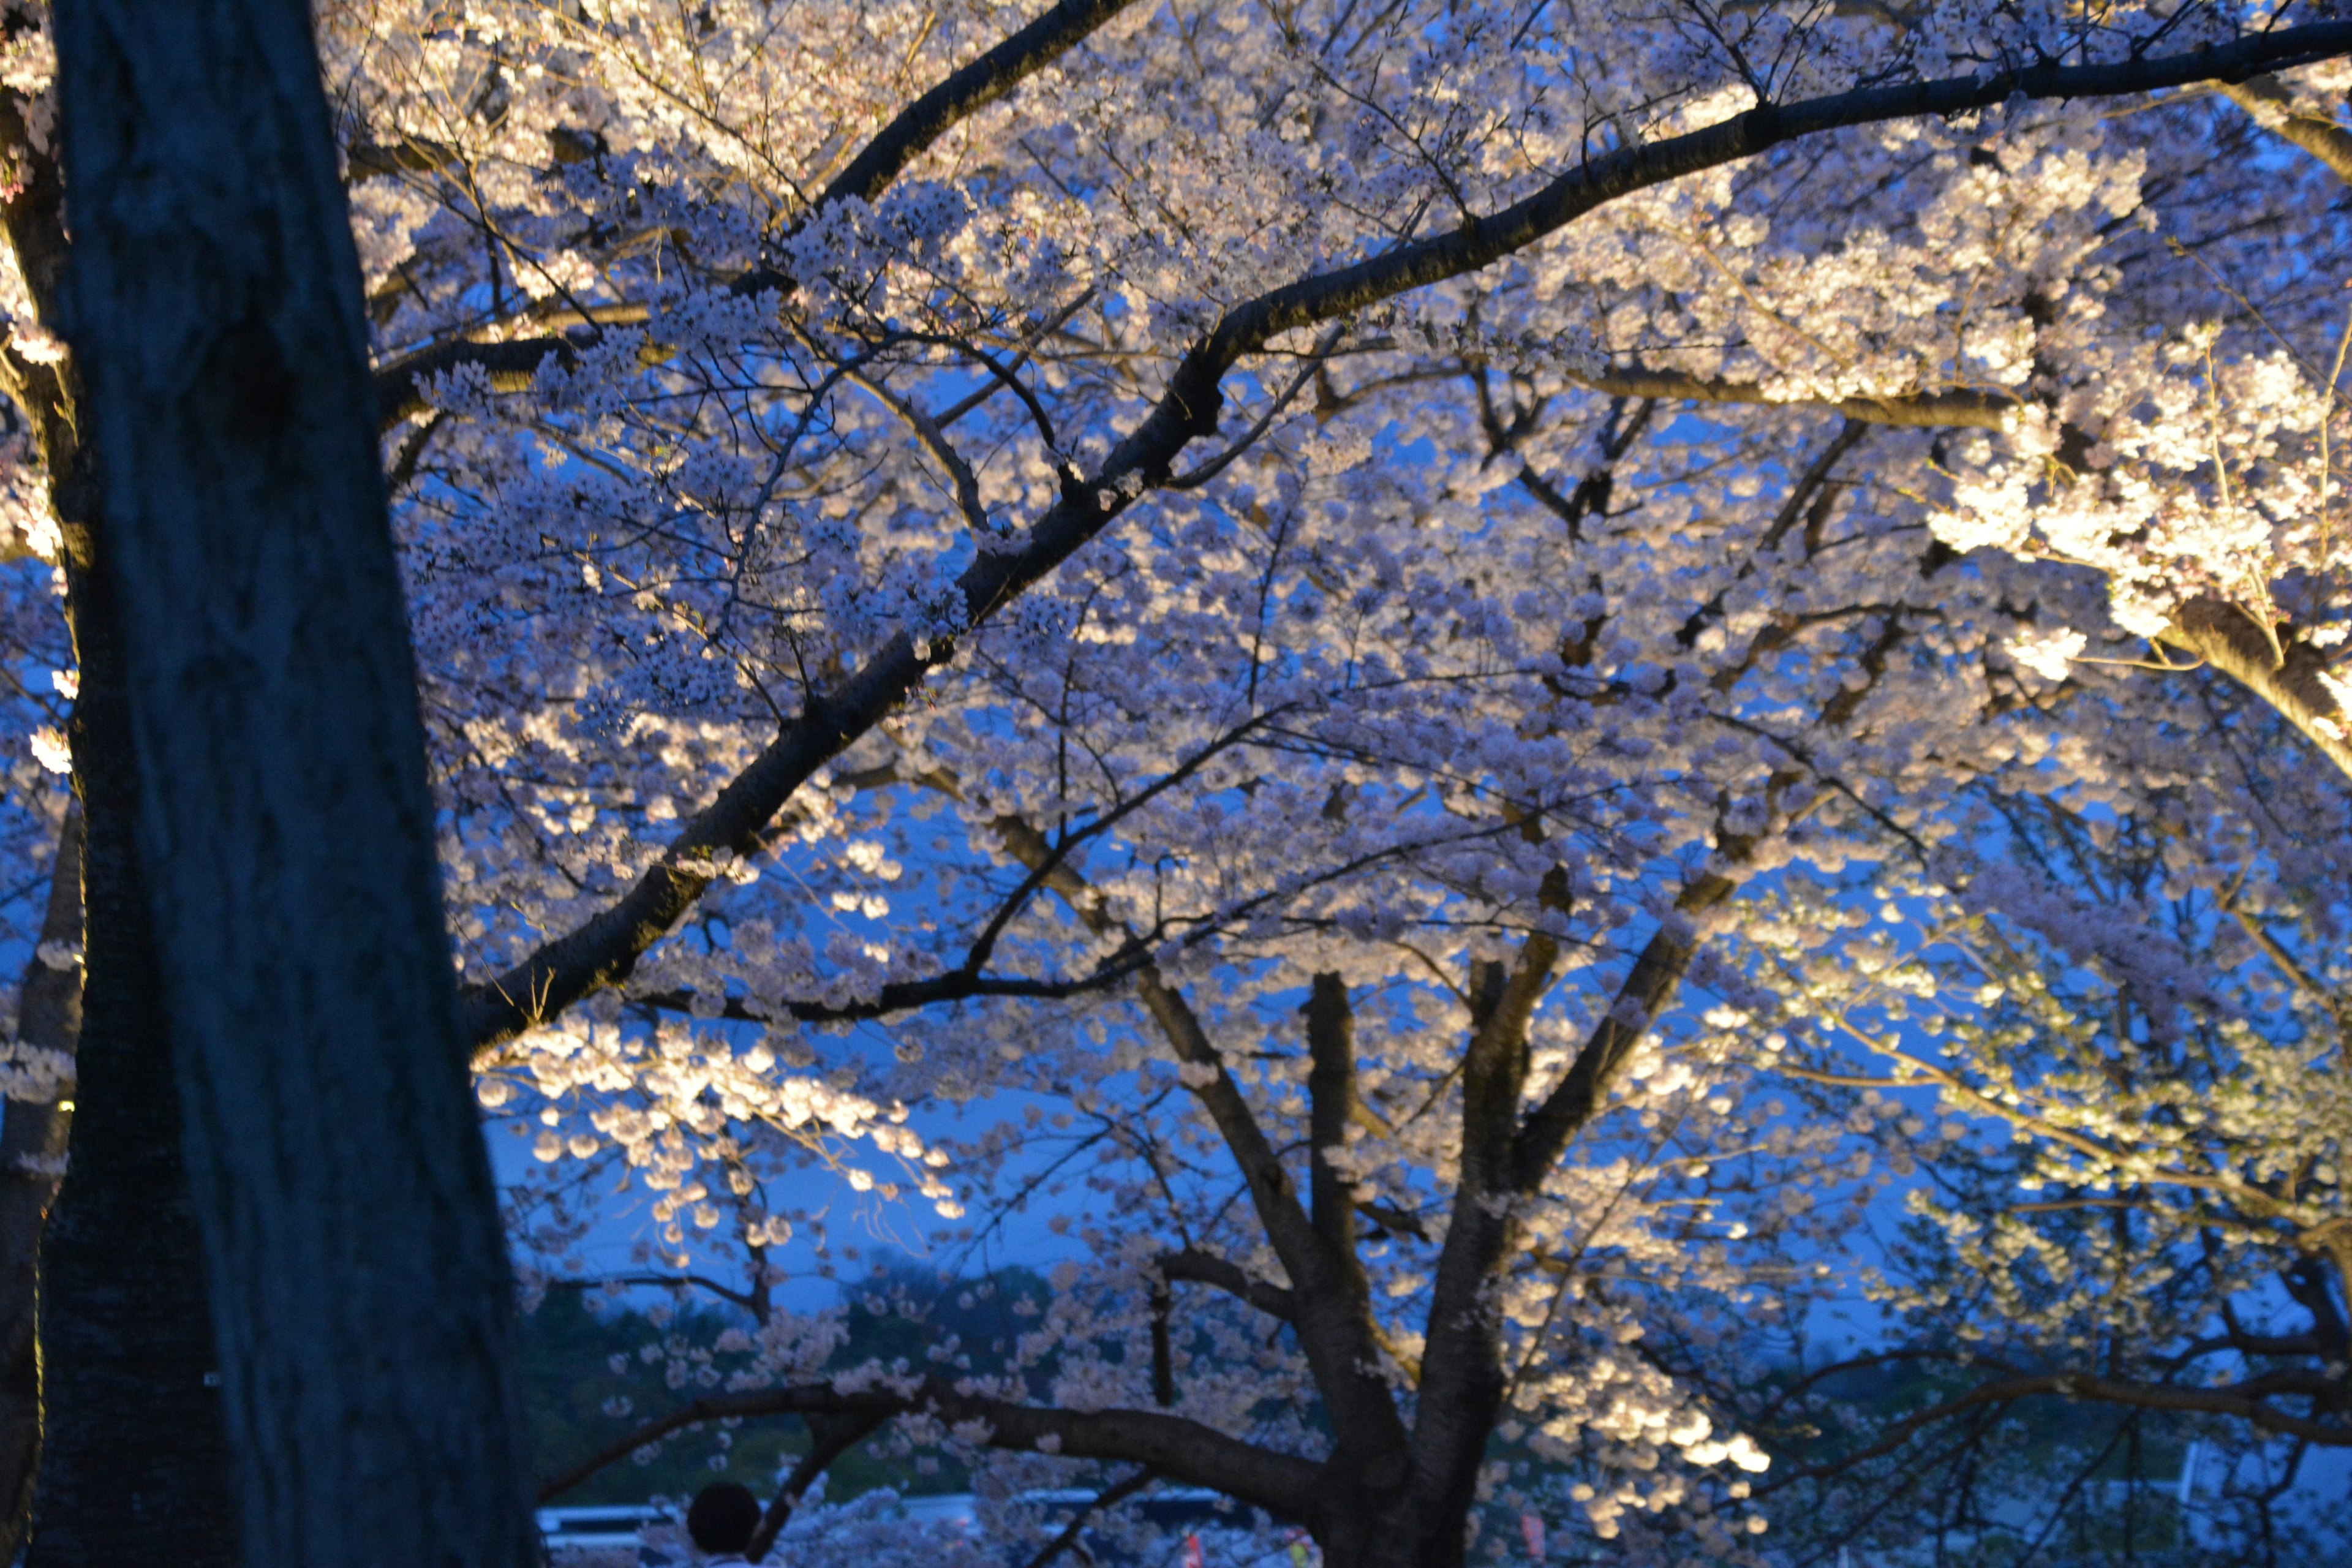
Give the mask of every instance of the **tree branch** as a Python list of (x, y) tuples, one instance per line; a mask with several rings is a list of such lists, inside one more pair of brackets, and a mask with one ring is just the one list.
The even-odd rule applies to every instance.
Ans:
[[(1649, 938), (1605, 1016), (1591, 1034), (1565, 1076), (1519, 1129), (1512, 1152), (1515, 1187), (1521, 1193), (1534, 1193), (1578, 1132), (1591, 1121), (1623, 1074), (1640, 1040), (1673, 997), (1699, 945), (1690, 920), (1727, 901), (1739, 885), (1733, 878), (1709, 869), (1692, 880), (1676, 899), (1673, 912)], [(1736, 846), (1744, 854), (1753, 844), (1726, 837), (1718, 839), (1718, 854)]]
[(1356, 1263), (1353, 1187), (1332, 1163), (1330, 1154), (1344, 1148), (1357, 1098), (1353, 1019), (1348, 991), (1338, 973), (1321, 973), (1313, 976), (1309, 998), (1304, 1009), (1311, 1066), (1307, 1084), (1310, 1104), (1310, 1198), (1313, 1226), (1335, 1258), (1349, 1266)]
[(1158, 1479), (1151, 1469), (1142, 1468), (1106, 1488), (1083, 1508), (1077, 1510), (1055, 1538), (1029, 1561), (1025, 1568), (1045, 1568), (1077, 1541), (1089, 1519), (1104, 1509), (1114, 1505), (1145, 1488)]
[[(1562, 1079), (1519, 1129), (1513, 1153), (1518, 1192), (1532, 1194), (1578, 1132), (1598, 1114), (1652, 1023), (1672, 999), (1699, 945), (1692, 920), (1719, 906), (1738, 890), (1737, 876), (1709, 868), (1692, 880), (1676, 899), (1673, 913), (1651, 936), (1605, 1016), (1590, 1036)], [(1869, 679), (1857, 686), (1843, 688), (1824, 704), (1819, 723), (1834, 727), (1848, 722), (1875, 682), (1903, 634), (1900, 616), (1889, 615), (1878, 637), (1857, 661)], [(1764, 837), (1717, 831), (1716, 861), (1729, 870), (1748, 862)], [(1771, 802), (1800, 780), (1798, 773), (1781, 769), (1768, 781), (1765, 797)]]
[[(2100, 65), (2053, 67), (1838, 94), (1785, 106), (1764, 106), (1698, 132), (1620, 151), (1580, 164), (1523, 201), (1444, 235), (1273, 290), (1236, 308), (1181, 361), (1151, 412), (1085, 483), (1069, 485), (1018, 545), (980, 552), (959, 579), (968, 625), (976, 627), (1107, 528), (1144, 488), (1166, 481), (1175, 456), (1195, 437), (1214, 432), (1225, 372), (1281, 332), (1341, 316), (1394, 295), (1482, 268), (1620, 195), (1761, 152), (1807, 133), (1909, 116), (1954, 113), (2022, 98), (2074, 97), (2151, 90), (2201, 80), (2233, 80), (2352, 49), (2352, 22), (2289, 28), (2169, 57)], [(756, 851), (759, 831), (817, 768), (878, 722), (952, 653), (944, 642), (918, 649), (901, 632), (830, 695), (819, 696), (674, 839), (669, 852), (615, 904), (467, 996), (467, 1019), (477, 1046), (510, 1037), (596, 988), (626, 976), (645, 950), (664, 937), (713, 879), (697, 865), (717, 848)]]
[(1997, 430), (2004, 427), (2017, 407), (2015, 400), (2001, 394), (1967, 389), (1839, 399), (1794, 399), (1769, 395), (1758, 384), (1712, 380), (1680, 372), (1633, 366), (1604, 369), (1589, 374), (1569, 373), (1570, 379), (1589, 390), (1614, 396), (1714, 404), (1832, 408), (1859, 424), (1923, 428), (1960, 426)]
[[(1557, 939), (1540, 931), (1528, 936), (1511, 964), (1480, 962), (1472, 970), (1472, 1030), (1464, 1057), (1460, 1144), (1451, 1216), (1435, 1270), (1420, 1372), (1420, 1395), (1412, 1441), (1412, 1489), (1422, 1500), (1423, 1518), (1457, 1518), (1470, 1504), (1505, 1387), (1494, 1279), (1519, 1234), (1512, 1201), (1517, 1197), (1514, 1152), (1518, 1109), (1529, 1069), (1528, 1028), (1536, 1007), (1551, 984), (1560, 953)], [(1557, 901), (1558, 869), (1549, 877)]]
[[(1405, 1433), (1386, 1382), (1378, 1373), (1379, 1340), (1351, 1236), (1343, 1247), (1329, 1247), (1299, 1199), (1295, 1184), (1187, 1000), (1165, 983), (1155, 963), (1137, 971), (1138, 995), (1181, 1064), (1202, 1080), (1188, 1083), (1243, 1175), (1260, 1224), (1292, 1281), (1290, 1320), (1343, 1446), (1363, 1445), (1401, 1453)], [(1102, 934), (1124, 931), (1034, 827), (1016, 817), (1002, 816), (995, 825), (1009, 852), (1036, 870), (1089, 929)]]
[(684, 1428), (712, 1421), (794, 1414), (887, 1419), (925, 1413), (953, 1427), (975, 1423), (986, 1427), (988, 1447), (1038, 1452), (1040, 1438), (1064, 1458), (1108, 1459), (1140, 1464), (1191, 1485), (1205, 1487), (1283, 1517), (1304, 1521), (1314, 1515), (1321, 1463), (1238, 1440), (1195, 1421), (1160, 1412), (1120, 1409), (1077, 1411), (1031, 1406), (961, 1392), (953, 1382), (933, 1375), (903, 1392), (876, 1387), (849, 1394), (824, 1384), (707, 1394), (645, 1423), (542, 1485), (538, 1500), (547, 1502), (634, 1453)]
[(572, 363), (573, 346), (562, 337), (544, 337), (497, 342), (454, 340), (419, 349), (374, 370), (373, 379), (379, 430), (388, 431), (404, 420), (429, 409), (425, 384), (435, 377), (468, 365), (480, 371), (493, 391), (507, 393), (526, 391), (532, 385), (541, 364), (552, 356)]
[(799, 1459), (765, 1511), (743, 1555), (750, 1564), (761, 1563), (809, 1489), (835, 1460), (884, 1425), (887, 1417), (879, 1414), (834, 1415), (814, 1412), (804, 1418), (811, 1434), (811, 1451)]
[[(1213, 1074), (1202, 1082), (1187, 1084), (1211, 1118), (1244, 1175), (1262, 1226), (1296, 1286), (1309, 1287), (1328, 1273), (1314, 1226), (1286, 1171), (1224, 1067), (1223, 1059), (1187, 1001), (1163, 980), (1156, 964), (1146, 963), (1136, 972), (1139, 998), (1182, 1065)], [(1040, 877), (1092, 931), (1132, 935), (1105, 910), (1090, 888), (1034, 826), (1008, 815), (993, 824), (1009, 853)]]
[(2198, 657), (2240, 684), (2285, 719), (2347, 777), (2352, 777), (2352, 729), (2347, 729), (2345, 713), (2321, 678), (2327, 670), (2327, 659), (2306, 643), (2291, 636), (2274, 643), (2245, 611), (2220, 599), (2200, 598), (2183, 606), (2161, 636), (2161, 641)]
[(2241, 82), (2222, 84), (2220, 90), (2268, 131), (2315, 157), (2339, 178), (2352, 183), (2352, 136), (2330, 118), (2288, 111), (2292, 96), (2275, 75), (2260, 75)]
[(1296, 1292), (1255, 1279), (1233, 1261), (1192, 1247), (1160, 1257), (1156, 1267), (1166, 1280), (1203, 1283), (1220, 1289), (1266, 1314), (1286, 1321), (1295, 1318), (1297, 1307)]
[(1749, 157), (1807, 135), (1901, 119), (1954, 115), (2017, 100), (2062, 100), (2145, 93), (2202, 82), (2240, 83), (2267, 72), (2352, 52), (2352, 22), (2328, 22), (2284, 28), (2173, 54), (2080, 65), (2053, 64), (1836, 93), (1785, 104), (1767, 103), (1698, 131), (1624, 148), (1582, 163), (1520, 202), (1442, 235), (1272, 291), (1229, 313), (1204, 348), (1211, 359), (1247, 352), (1285, 331), (1348, 314), (1404, 292), (1479, 269), (1528, 246), (1617, 196)]
[(1775, 1478), (1762, 1491), (1843, 1471), (1897, 1448), (1920, 1428), (1981, 1405), (2053, 1394), (2140, 1408), (2223, 1415), (2243, 1419), (2256, 1427), (2326, 1446), (2352, 1447), (2352, 1425), (2325, 1423), (2283, 1411), (2238, 1388), (2183, 1387), (2070, 1373), (2014, 1376), (1988, 1382), (1930, 1407), (1901, 1418), (1881, 1431), (1878, 1440), (1855, 1453)]
[(406, 138), (392, 142), (362, 142), (351, 145), (344, 153), (345, 184), (354, 184), (368, 179), (398, 173), (434, 173), (458, 160), (457, 151), (448, 145), (417, 138)]
[[(985, 998), (1064, 1000), (1108, 989), (1126, 981), (1142, 963), (1139, 947), (1134, 954), (1112, 957), (1087, 974), (1064, 980), (988, 974), (961, 969), (921, 980), (886, 983), (869, 1000), (834, 1004), (803, 1000), (785, 1001), (780, 1012), (803, 1023), (865, 1021), (948, 1003)], [(635, 994), (626, 1000), (630, 1006), (677, 1013), (691, 1013), (696, 996), (688, 990)], [(730, 995), (716, 1016), (734, 1021), (772, 1023), (776, 1017)]]
[[(820, 195), (812, 211), (851, 197), (872, 205), (899, 174), (950, 128), (1008, 94), (1125, 10), (1134, 0), (1064, 0), (949, 77), (899, 113)], [(738, 293), (752, 294), (772, 288), (788, 293), (793, 286), (787, 274), (767, 271), (748, 274), (734, 286)]]
[[(1066, 0), (956, 71), (901, 111), (820, 195), (794, 228), (835, 202), (855, 198), (871, 205), (903, 170), (958, 122), (1004, 96), (1129, 7), (1134, 0)], [(422, 384), (432, 376), (467, 363), (479, 366), (488, 374), (494, 391), (525, 391), (547, 358), (571, 355), (571, 345), (558, 336), (492, 343), (457, 341), (429, 346), (380, 369), (374, 376), (379, 423), (385, 429), (426, 407)], [(433, 166), (437, 150), (419, 145), (392, 149), (355, 148), (350, 156), (355, 179), (365, 156), (370, 171)], [(730, 281), (729, 291), (746, 298), (772, 289), (789, 297), (798, 286), (788, 272), (760, 266)]]

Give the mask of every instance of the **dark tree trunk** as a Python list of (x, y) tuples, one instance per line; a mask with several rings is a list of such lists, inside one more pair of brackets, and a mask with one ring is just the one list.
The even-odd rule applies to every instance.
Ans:
[[(221, 1568), (235, 1559), (216, 1392), (205, 1384), (215, 1359), (145, 894), (133, 840), (137, 790), (113, 610), (97, 565), (96, 482), (79, 429), (79, 388), (69, 362), (49, 367), (0, 352), (0, 375), (35, 431), (51, 480), (51, 506), (64, 535), (68, 611), (82, 684), (70, 731), (83, 826), (76, 911), (86, 931), (70, 1169), (39, 1241), (37, 1404), (38, 1494), (31, 1500), (35, 1567), (165, 1561)], [(54, 160), (34, 150), (14, 94), (0, 93), (0, 135), (17, 149), (16, 184), (0, 212), (26, 287), (46, 321), (55, 321), (66, 255), (61, 181)], [(61, 999), (27, 997), (26, 1029), (37, 1027), (37, 1014)], [(11, 1502), (23, 1506), (22, 1478), (11, 1473)], [(7, 1139), (36, 1132), (11, 1116)], [(27, 1316), (37, 1309), (29, 1294), (11, 1303)], [(6, 1374), (21, 1386), (22, 1362)], [(65, 1131), (59, 1115), (45, 1135)]]
[(493, 1186), (466, 1080), (437, 879), (414, 677), (377, 458), (357, 271), (304, 0), (62, 0), (54, 9), (74, 237), (65, 330), (85, 387), (80, 427), (100, 472), (105, 584), (117, 597), (139, 797), (138, 834), (208, 1284), (245, 1561), (258, 1565), (516, 1568), (535, 1559), (507, 1356), (512, 1307)]
[[(25, 1545), (41, 1446), (41, 1382), (37, 1334), (40, 1295), (39, 1247), (68, 1143), (74, 1091), (68, 1076), (53, 1100), (10, 1100), (0, 1121), (0, 1561), (14, 1562)], [(37, 956), (28, 963), (21, 986), (16, 1032), (21, 1047), (72, 1058), (79, 1036), (82, 1002), (82, 819), (78, 804), (69, 808), (61, 827)]]
[(180, 1111), (133, 821), (137, 794), (110, 602), (101, 577), (90, 570), (95, 537), (86, 522), (87, 483), (75, 472), (56, 477), (58, 511), (68, 521), (69, 599), (81, 684), (71, 735), (87, 831), (82, 882), (88, 938), (70, 1163), (42, 1245), (41, 1395), (46, 1420), (27, 1568), (163, 1562), (224, 1568), (236, 1559), (217, 1391), (205, 1381), (216, 1364), (194, 1215), (189, 1201)]

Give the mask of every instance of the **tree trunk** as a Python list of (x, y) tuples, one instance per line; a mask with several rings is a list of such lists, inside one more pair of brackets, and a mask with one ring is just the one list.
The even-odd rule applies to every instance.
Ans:
[(536, 1559), (507, 1358), (512, 1309), (494, 1190), (467, 1087), (440, 898), (414, 676), (375, 447), (358, 276), (304, 0), (63, 0), (54, 9), (74, 237), (66, 331), (84, 384), (81, 427), (100, 472), (106, 585), (118, 597), (146, 882), (209, 1290), (245, 1560), (257, 1565), (517, 1568)]
[(1381, 1489), (1368, 1484), (1361, 1474), (1334, 1471), (1318, 1489), (1328, 1500), (1312, 1526), (1323, 1568), (1464, 1568), (1471, 1499), (1433, 1506), (1394, 1487)]
[[(62, 1076), (55, 1099), (11, 1099), (0, 1121), (0, 1561), (14, 1562), (25, 1544), (40, 1453), (39, 1250), (43, 1228), (56, 1195), (69, 1136), (74, 1090), (70, 1076)], [(22, 1048), (58, 1054), (70, 1061), (79, 1035), (82, 1005), (82, 820), (78, 804), (69, 807), (60, 830), (37, 953), (25, 969), (16, 1034)]]
[(158, 1563), (224, 1568), (235, 1559), (217, 1391), (205, 1383), (215, 1363), (194, 1215), (189, 1201), (180, 1113), (133, 821), (137, 799), (112, 605), (92, 561), (97, 538), (87, 521), (89, 486), (78, 467), (52, 479), (58, 514), (66, 525), (70, 612), (82, 684), (70, 734), (86, 830), (82, 886), (87, 933), (70, 1163), (42, 1245), (41, 1398), (46, 1420), (27, 1568)]
[[(75, 911), (86, 931), (70, 1166), (39, 1242), (37, 1405), (21, 1404), (22, 1361), (8, 1374), (20, 1387), (18, 1409), (39, 1424), (12, 1458), (36, 1462), (38, 1494), (31, 1499), (31, 1565), (162, 1562), (225, 1568), (234, 1558), (217, 1394), (205, 1383), (215, 1361), (132, 816), (137, 808), (131, 739), (111, 603), (97, 568), (96, 481), (79, 433), (79, 389), (70, 361), (52, 367), (0, 352), (0, 375), (33, 427), (49, 475), (52, 510), (64, 536), (69, 617), (82, 690), (70, 727), (83, 832)], [(17, 149), (14, 185), (0, 210), (18, 268), (45, 323), (58, 320), (60, 279), (68, 254), (56, 162), (37, 149), (14, 93), (0, 93), (0, 137)], [(29, 995), (23, 1027), (56, 1026)], [(21, 1476), (12, 1473), (10, 1502), (25, 1506)], [(12, 1115), (5, 1138), (33, 1135)]]

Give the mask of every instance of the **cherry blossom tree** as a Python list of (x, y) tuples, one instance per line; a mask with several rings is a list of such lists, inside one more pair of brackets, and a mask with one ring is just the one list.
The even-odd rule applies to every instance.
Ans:
[[(1721, 1395), (1767, 1437), (1810, 1426), (1834, 1436), (1772, 1485), (1814, 1491), (1805, 1513), (1890, 1543), (1918, 1530), (2045, 1535), (2095, 1473), (2158, 1432), (2204, 1447), (2206, 1466), (2179, 1483), (2179, 1506), (2196, 1501), (2215, 1560), (2294, 1561), (2296, 1520), (2285, 1501), (2309, 1456), (2352, 1444), (2345, 1356), (2346, 1218), (2339, 1170), (2347, 1115), (2335, 858), (2343, 831), (2330, 778), (2311, 793), (2245, 706), (2212, 714), (2208, 759), (2174, 758), (2159, 787), (2128, 802), (2075, 781), (1984, 796), (1970, 841), (1979, 858), (1947, 855), (1910, 878), (1881, 878), (1882, 916), (1827, 945), (1800, 935), (1835, 899), (1808, 889), (1790, 909), (1780, 961), (1792, 979), (1836, 963), (1840, 975), (1806, 991), (1837, 996), (1783, 1052), (1778, 1077), (1864, 1135), (1940, 1115), (1947, 1144), (1905, 1196), (1915, 1219), (1867, 1265), (1872, 1290), (1901, 1316), (1901, 1331), (1857, 1362), (1827, 1361)], [(1996, 1442), (2022, 1402), (2053, 1397), (2084, 1413), (2096, 1437), (2059, 1473), (2004, 1479)], [(2135, 711), (2146, 675), (2090, 678), (2108, 726), (2094, 745), (2107, 765), (2173, 751)], [(1817, 1394), (1859, 1366), (1934, 1369), (1935, 1394), (1856, 1419)], [(2051, 1510), (2018, 1512), (2017, 1498), (2038, 1490)], [(1889, 1489), (1919, 1506), (1888, 1509)], [(2324, 1557), (2341, 1541), (2299, 1548)]]
[[(655, 1196), (639, 1279), (709, 1281), (759, 1321), (749, 1381), (654, 1423), (770, 1411), (814, 1417), (820, 1456), (876, 1433), (997, 1450), (1015, 1478), (1077, 1463), (1204, 1483), (1303, 1525), (1346, 1561), (1454, 1561), (1520, 1461), (1576, 1471), (1584, 1519), (1646, 1553), (1756, 1552), (1752, 1435), (1707, 1352), (1784, 1314), (1883, 1173), (1974, 1154), (1936, 1118), (1769, 1110), (1773, 1077), (1862, 1075), (1854, 1049), (1795, 1025), (1887, 1005), (1841, 935), (1885, 898), (2036, 924), (2050, 898), (1976, 803), (2020, 795), (2150, 823), (2195, 774), (2200, 842), (2288, 833), (2298, 887), (2326, 887), (2343, 809), (2336, 695), (2339, 97), (2352, 26), (2319, 10), (1597, 6), (386, 4), (319, 11), (376, 348), (376, 392), (444, 822), (443, 861), (479, 1093), (545, 1163), (516, 1221), (558, 1277), (593, 1185), (624, 1172)], [(774, 1306), (775, 1272), (833, 1247), (793, 1188), (826, 1163), (984, 1243), (1064, 1137), (1106, 1205), (1034, 1349), (1060, 1381), (971, 1386), (947, 1366), (824, 1378), (825, 1325)], [(67, 246), (47, 148), (45, 35), (13, 34), (12, 369), (28, 430), (10, 481), (28, 670), (62, 551), (72, 609), (77, 447), (41, 377), (69, 374), (46, 291)], [(92, 805), (83, 1102), (100, 1099), (100, 838)], [(1979, 1025), (1988, 984), (1937, 952), (1918, 1007)], [(1026, 1099), (1046, 1123), (927, 1137), (932, 1108)], [(2000, 1048), (2086, 1049), (2040, 1012)], [(105, 684), (88, 652), (54, 665), (88, 710)], [(26, 779), (11, 797), (28, 842), (58, 814)], [(2095, 956), (2138, 928), (2114, 909), (2084, 917)], [(2288, 1025), (2222, 1007), (2298, 1062)], [(1979, 1095), (1983, 1056), (1932, 1064)]]

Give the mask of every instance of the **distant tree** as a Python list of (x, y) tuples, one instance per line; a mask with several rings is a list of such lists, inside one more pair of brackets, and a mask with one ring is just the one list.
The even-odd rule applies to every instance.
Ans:
[[(2026, 1542), (2114, 1479), (2158, 1474), (2148, 1449), (2205, 1446), (2198, 1550), (2214, 1563), (2314, 1561), (2346, 1549), (2304, 1477), (2314, 1455), (2352, 1446), (2352, 1346), (2345, 1304), (2352, 1256), (2341, 1169), (2352, 1119), (2339, 888), (2325, 867), (2341, 826), (2286, 813), (2259, 825), (2228, 819), (2193, 774), (2121, 816), (2058, 793), (1991, 795), (1977, 826), (1979, 845), (2005, 842), (2011, 857), (1911, 906), (1913, 920), (1831, 954), (1788, 944), (1789, 979), (1837, 963), (1872, 977), (1845, 994), (1813, 1049), (1786, 1053), (1779, 1074), (1828, 1114), (1949, 1117), (1957, 1136), (1907, 1194), (1908, 1217), (1885, 1247), (1855, 1258), (1860, 1282), (1890, 1310), (1887, 1338), (1851, 1363), (1815, 1361), (1799, 1389), (1778, 1378), (1725, 1404), (1802, 1455), (1769, 1489), (1807, 1498), (1801, 1517), (1874, 1534), (1883, 1546), (1920, 1529), (1972, 1539), (1996, 1527)], [(2076, 1429), (2070, 1443), (2033, 1449), (2021, 1478), (2017, 1433), (2036, 1401), (2063, 1401)], [(1914, 1369), (1916, 1393), (1874, 1410), (1837, 1386), (1849, 1370)], [(2214, 731), (2234, 767), (2271, 786), (2261, 735), (2232, 722)], [(1789, 931), (1837, 917), (1814, 902), (1786, 910)]]

